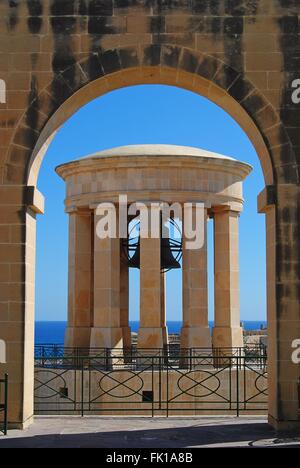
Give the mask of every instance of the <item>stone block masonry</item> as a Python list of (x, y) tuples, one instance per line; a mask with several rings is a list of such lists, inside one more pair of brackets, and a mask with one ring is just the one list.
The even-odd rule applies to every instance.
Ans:
[(6, 82), (6, 101), (0, 103), (0, 320), (0, 336), (7, 344), (7, 365), (0, 365), (1, 373), (9, 371), (11, 394), (9, 420), (13, 424), (26, 426), (33, 416), (33, 351), (35, 218), (40, 209), (27, 201), (27, 191), (35, 188), (40, 166), (48, 144), (58, 128), (80, 107), (92, 99), (123, 86), (149, 83), (175, 85), (207, 97), (228, 112), (245, 131), (253, 144), (260, 160), (265, 181), (266, 204), (259, 204), (266, 217), (267, 243), (267, 293), (269, 348), (269, 422), (278, 428), (294, 428), (300, 425), (298, 394), (299, 366), (291, 361), (291, 342), (300, 337), (300, 297), (299, 186), (300, 136), (299, 101), (292, 98), (299, 75), (299, 24), (300, 6), (297, 0), (252, 0), (208, 2), (204, 0), (33, 0), (0, 1), (0, 78)]

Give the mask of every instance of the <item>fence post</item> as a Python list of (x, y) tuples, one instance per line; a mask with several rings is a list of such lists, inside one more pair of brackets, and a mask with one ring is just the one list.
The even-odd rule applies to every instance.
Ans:
[(7, 435), (8, 427), (8, 375), (6, 372), (5, 377), (4, 399), (4, 435)]
[[(239, 366), (240, 366), (238, 361), (236, 368), (236, 399), (237, 405), (236, 412), (236, 416), (239, 417)], [(239, 356), (238, 359), (239, 361)]]
[(109, 369), (109, 357), (110, 351), (109, 353), (109, 348), (105, 348), (105, 353), (106, 365), (105, 367), (108, 372)]
[(82, 361), (80, 361), (80, 352), (78, 347), (76, 347), (75, 356), (76, 362), (76, 366), (78, 366), (80, 368), (82, 364)]
[[(151, 371), (152, 387), (152, 419), (154, 416), (154, 400), (155, 396), (154, 383), (154, 363), (153, 359), (155, 359), (152, 357), (152, 367)], [(161, 355), (158, 359), (160, 360), (162, 358)]]
[(161, 410), (162, 404), (162, 371), (164, 364), (165, 366), (165, 361), (162, 361), (160, 358), (159, 369), (159, 410)]
[(166, 366), (167, 373), (166, 392), (166, 416), (169, 417), (169, 361)]
[(81, 366), (78, 368), (81, 368), (81, 417), (85, 416), (84, 415), (84, 361), (82, 357), (81, 360)]

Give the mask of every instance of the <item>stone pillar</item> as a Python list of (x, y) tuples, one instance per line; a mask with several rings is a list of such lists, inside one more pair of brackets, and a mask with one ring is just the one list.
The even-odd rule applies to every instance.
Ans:
[[(291, 431), (300, 429), (299, 396), (299, 387), (300, 365), (299, 358), (300, 316), (299, 299), (295, 299), (299, 292), (299, 280), (295, 279), (296, 271), (294, 267), (298, 263), (292, 263), (293, 254), (297, 251), (299, 242), (299, 210), (300, 188), (286, 185), (276, 187), (267, 185), (258, 197), (258, 212), (265, 213), (266, 221), (266, 254), (267, 266), (266, 270), (267, 288), (267, 310), (268, 342), (267, 346), (268, 362), (267, 368), (268, 380), (268, 421), (276, 430)], [(280, 267), (280, 259), (284, 259), (285, 268)], [(278, 225), (283, 227), (278, 230)]]
[[(276, 293), (276, 210), (274, 205), (271, 206), (266, 206), (259, 212), (265, 212), (266, 218), (266, 270), (267, 302), (267, 325), (268, 341), (267, 345), (268, 357), (267, 367), (268, 379), (268, 420), (274, 427), (278, 428), (281, 426), (280, 419), (280, 411), (278, 403), (279, 382), (278, 373), (278, 346), (280, 342), (278, 332)], [(297, 378), (300, 374), (300, 368), (295, 377), (295, 389), (297, 385)], [(288, 429), (289, 423), (283, 423), (284, 429)], [(297, 399), (296, 391), (293, 392), (294, 400)], [(288, 311), (292, 312), (293, 310), (290, 306)], [(297, 330), (295, 326), (295, 337), (297, 334)], [(298, 312), (299, 315), (299, 304), (297, 304)], [(289, 402), (291, 405), (292, 397)], [(292, 343), (292, 338), (290, 343)], [(285, 366), (285, 371), (287, 370)]]
[[(211, 342), (210, 331), (208, 323), (208, 298), (207, 275), (207, 210), (204, 208), (204, 238), (203, 245), (198, 249), (187, 249), (187, 239), (183, 238), (183, 251), (182, 264), (183, 286), (183, 323), (180, 340), (181, 344), (181, 348), (211, 348)], [(190, 207), (193, 211), (193, 219), (195, 214), (195, 207)]]
[(123, 337), (123, 345), (124, 349), (131, 350), (131, 330), (129, 324), (129, 270), (128, 266), (125, 262), (121, 260), (120, 265), (120, 325), (122, 329)]
[[(0, 198), (2, 202), (0, 206), (0, 339), (6, 355), (0, 364), (0, 379), (8, 372), (9, 384), (9, 397), (8, 414), (9, 428), (25, 429), (33, 420), (34, 406), (33, 396), (34, 388), (34, 344), (35, 284), (36, 242), (36, 214), (43, 214), (44, 206), (43, 197), (37, 189), (29, 186), (23, 187), (14, 185), (0, 187)], [(14, 197), (14, 204), (9, 207), (5, 205), (5, 200), (10, 200), (10, 197)]]
[(149, 238), (141, 236), (140, 241), (140, 326), (138, 334), (138, 348), (163, 348), (164, 344), (164, 336), (162, 320), (161, 307), (161, 243), (160, 236), (151, 238), (149, 234)]
[[(121, 326), (120, 311), (120, 238), (108, 238), (102, 239), (97, 236), (97, 224), (102, 217), (95, 210), (94, 215), (94, 303), (93, 326), (91, 333), (91, 340), (90, 344), (91, 348), (123, 348), (123, 334)], [(114, 208), (112, 205), (109, 209), (113, 210), (111, 214), (114, 216)]]
[(161, 320), (161, 324), (163, 336), (163, 344), (165, 347), (168, 343), (168, 333), (166, 321), (166, 273), (161, 273)]
[(88, 209), (87, 211), (74, 211), (69, 213), (69, 266), (68, 289), (68, 325), (65, 336), (65, 347), (82, 347), (89, 348), (90, 344), (90, 338), (92, 314), (92, 283), (93, 279), (92, 264), (92, 217), (91, 213)]
[(239, 212), (228, 209), (218, 211), (214, 209), (214, 271), (215, 311), (213, 335), (213, 346), (218, 348), (227, 347), (243, 347), (243, 332), (240, 323), (239, 281), (238, 229), (238, 224)]

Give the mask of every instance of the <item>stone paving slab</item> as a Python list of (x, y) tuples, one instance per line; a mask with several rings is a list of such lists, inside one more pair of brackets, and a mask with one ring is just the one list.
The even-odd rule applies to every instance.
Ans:
[(82, 448), (173, 448), (224, 447), (300, 447), (300, 435), (277, 434), (267, 423), (266, 419), (261, 417), (205, 417), (199, 418), (189, 417), (152, 418), (130, 417), (119, 418), (97, 417), (53, 417), (36, 417), (34, 423), (24, 431), (16, 430), (10, 430), (8, 436), (0, 436), (0, 448), (10, 447), (15, 448), (27, 447), (40, 448), (57, 448), (61, 447)]

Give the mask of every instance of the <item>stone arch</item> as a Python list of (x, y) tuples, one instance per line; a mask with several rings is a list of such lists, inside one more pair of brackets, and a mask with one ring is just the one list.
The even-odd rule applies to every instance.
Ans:
[[(299, 175), (294, 150), (280, 116), (262, 93), (251, 82), (244, 73), (238, 71), (213, 56), (188, 48), (172, 44), (150, 45), (123, 47), (93, 54), (56, 73), (49, 84), (41, 90), (37, 89), (34, 73), (31, 83), (30, 104), (20, 120), (14, 133), (7, 153), (3, 176), (3, 185), (8, 186), (13, 190), (17, 187), (22, 209), (17, 207), (10, 218), (18, 227), (19, 245), (14, 253), (20, 265), (19, 306), (26, 327), (19, 325), (25, 350), (20, 359), (24, 359), (20, 381), (20, 396), (16, 397), (15, 421), (31, 419), (33, 390), (32, 375), (32, 336), (34, 304), (33, 286), (34, 282), (35, 224), (35, 214), (34, 191), (41, 162), (51, 139), (59, 127), (82, 105), (100, 95), (121, 87), (139, 84), (166, 84), (185, 88), (208, 98), (228, 112), (245, 131), (255, 147), (260, 160), (267, 188), (260, 198), (260, 209), (267, 213), (267, 248), (269, 344), (271, 357), (269, 367), (270, 396), (269, 419), (274, 426), (297, 417), (296, 398), (291, 401), (290, 392), (295, 392), (298, 370), (287, 365), (288, 337), (294, 335), (294, 329), (288, 328), (285, 322), (279, 320), (279, 316), (298, 321), (299, 288), (298, 284), (299, 268), (296, 257), (299, 251), (297, 224), (299, 216)], [(290, 245), (298, 247), (297, 254), (293, 253)], [(290, 387), (286, 390), (285, 381), (288, 377)], [(284, 338), (283, 345), (279, 341), (280, 336)]]
[[(286, 172), (291, 176), (291, 168), (296, 166), (294, 151), (286, 131), (280, 120), (280, 116), (264, 96), (244, 75), (213, 56), (191, 49), (171, 44), (123, 47), (99, 53), (94, 53), (87, 58), (72, 65), (54, 76), (50, 84), (38, 92), (32, 79), (31, 101), (17, 128), (8, 152), (5, 176), (5, 183), (15, 183), (35, 186), (40, 165), (49, 143), (57, 130), (74, 112), (89, 101), (110, 91), (126, 86), (149, 83), (172, 85), (187, 89), (208, 98), (229, 113), (245, 131), (255, 147), (261, 163), (266, 185), (278, 182), (284, 183)], [(298, 172), (294, 171), (293, 176), (295, 183), (299, 182)], [(280, 154), (284, 143), (284, 166)]]

